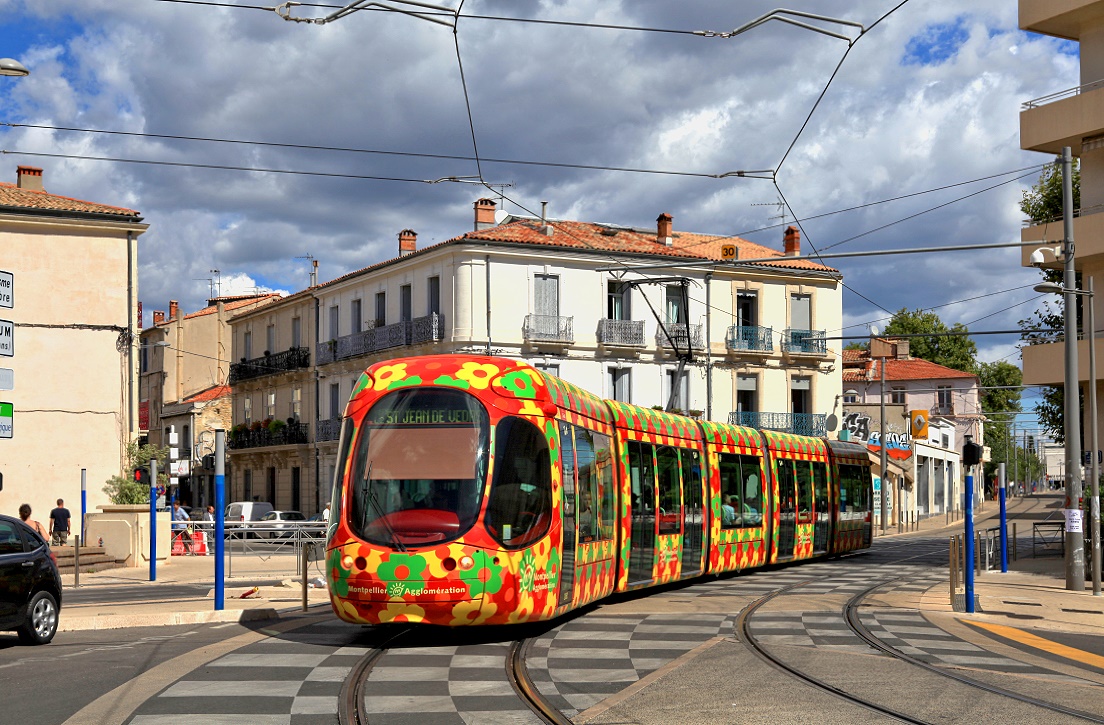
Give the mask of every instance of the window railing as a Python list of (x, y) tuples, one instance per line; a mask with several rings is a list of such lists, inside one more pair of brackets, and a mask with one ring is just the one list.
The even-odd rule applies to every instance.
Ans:
[(523, 336), (526, 341), (535, 342), (545, 341), (550, 342), (573, 343), (573, 317), (527, 314), (523, 324)]
[(790, 413), (734, 411), (729, 414), (729, 424), (750, 427), (763, 430), (770, 430), (808, 436), (823, 436), (827, 435), (826, 414)]
[(826, 346), (826, 335), (824, 330), (809, 330), (789, 328), (783, 332), (782, 346), (783, 352), (798, 354), (825, 355), (827, 351)]
[(282, 445), (305, 444), (309, 442), (308, 429), (306, 425), (300, 422), (293, 422), (274, 429), (269, 427), (238, 429), (232, 429), (229, 438), (229, 448), (236, 450), (251, 448)]
[(295, 371), (310, 366), (310, 352), (308, 347), (293, 347), (286, 351), (274, 354), (265, 354), (264, 356), (231, 364), (229, 381), (231, 385), (242, 381), (279, 373)]
[(930, 410), (930, 415), (936, 415), (947, 416), (954, 415), (954, 405), (935, 405)]
[(726, 337), (726, 349), (734, 351), (748, 351), (773, 352), (773, 339), (772, 328), (757, 326), (733, 326), (728, 329)]
[(688, 325), (684, 323), (667, 323), (658, 327), (655, 339), (657, 347), (671, 349), (673, 340), (677, 350), (687, 349), (691, 346), (695, 349), (704, 349), (704, 345), (701, 325)]
[(1035, 99), (1021, 103), (1021, 111), (1025, 111), (1045, 105), (1069, 97), (1075, 96), (1095, 90), (1104, 87), (1104, 80), (1097, 80), (1090, 83), (1060, 91)]
[(369, 354), (386, 349), (408, 345), (440, 341), (444, 334), (444, 316), (438, 312), (412, 320), (377, 327), (321, 343), (316, 346), (318, 362), (321, 365)]
[(318, 442), (337, 440), (340, 434), (342, 422), (342, 417), (334, 418), (316, 421), (316, 427), (315, 440)]
[(628, 320), (602, 319), (598, 321), (597, 336), (598, 343), (603, 345), (644, 347), (644, 321)]

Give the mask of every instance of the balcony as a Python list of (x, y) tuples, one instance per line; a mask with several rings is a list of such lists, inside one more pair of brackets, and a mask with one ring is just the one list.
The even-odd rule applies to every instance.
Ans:
[(726, 336), (726, 349), (732, 352), (749, 352), (772, 353), (773, 347), (772, 328), (755, 326), (733, 326), (728, 329)]
[(320, 420), (316, 422), (315, 440), (318, 442), (337, 440), (340, 434), (342, 422), (342, 418), (332, 418), (325, 420)]
[(267, 427), (256, 429), (232, 429), (230, 434), (229, 447), (234, 450), (284, 445), (305, 444), (309, 442), (306, 425), (299, 422), (287, 424), (274, 430)]
[(598, 321), (597, 340), (599, 344), (609, 347), (644, 347), (644, 321), (626, 320), (602, 319)]
[(310, 358), (309, 347), (293, 347), (286, 351), (274, 354), (265, 354), (264, 356), (231, 364), (229, 381), (231, 385), (247, 380), (280, 373), (290, 372), (310, 366)]
[(1065, 90), (1023, 103), (1020, 115), (1020, 148), (1054, 154), (1060, 153), (1063, 146), (1070, 146), (1075, 156), (1082, 155), (1082, 139), (1098, 136), (1104, 133), (1104, 82), (1099, 80), (1078, 87)]
[(825, 330), (809, 330), (789, 328), (783, 331), (782, 344), (782, 352), (794, 355), (818, 355), (822, 356), (827, 354)]
[(523, 324), (523, 334), (525, 342), (573, 344), (574, 340), (573, 333), (573, 317), (527, 314)]
[(704, 349), (704, 345), (701, 325), (688, 325), (684, 323), (668, 323), (658, 327), (656, 335), (656, 347), (663, 349), (672, 349), (672, 340), (676, 350), (687, 350), (691, 345), (693, 349)]
[[(1059, 331), (1052, 339), (1037, 340), (1022, 348), (1023, 362), (1023, 381), (1025, 385), (1064, 385), (1065, 355), (1064, 338)], [(1081, 383), (1088, 383), (1089, 379), (1088, 373), (1089, 343), (1084, 337), (1079, 336), (1078, 345), (1078, 372)], [(1095, 339), (1097, 360), (1104, 360), (1104, 335), (1098, 333)]]
[(930, 416), (954, 416), (955, 413), (953, 405), (935, 405), (930, 410)]
[(769, 430), (800, 435), (823, 437), (827, 435), (826, 414), (780, 413), (736, 411), (729, 414), (729, 424), (749, 427), (764, 430)]
[(318, 344), (316, 350), (319, 365), (357, 357), (396, 347), (440, 341), (444, 333), (444, 316), (438, 312), (416, 319), (373, 328)]

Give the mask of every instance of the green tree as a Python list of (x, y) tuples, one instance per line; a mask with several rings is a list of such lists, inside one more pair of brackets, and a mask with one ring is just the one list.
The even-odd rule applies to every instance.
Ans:
[[(1016, 446), (1016, 441), (1011, 439), (1011, 424), (1014, 414), (1021, 411), (1021, 397), (1022, 373), (1020, 369), (1004, 360), (991, 363), (979, 363), (977, 372), (982, 389), (981, 400), (982, 410), (989, 419), (985, 426), (985, 445), (991, 447), (992, 461), (985, 465), (985, 476), (990, 477), (996, 474), (998, 462), (1011, 463), (1012, 457), (1021, 455)], [(1011, 467), (1006, 467), (1007, 475), (1012, 476)]]
[[(1029, 190), (1024, 192), (1020, 208), (1033, 224), (1041, 224), (1060, 219), (1063, 213), (1061, 166), (1060, 160), (1045, 167), (1035, 185)], [(1032, 316), (1019, 322), (1021, 329), (1026, 330), (1020, 338), (1029, 344), (1051, 343), (1061, 341), (1064, 336), (1064, 314), (1061, 300), (1052, 308), (1049, 301), (1044, 301), (1042, 310), (1035, 310)], [(1064, 391), (1062, 386), (1047, 386), (1041, 390), (1041, 398), (1033, 409), (1041, 425), (1058, 444), (1064, 444)], [(1080, 182), (1079, 161), (1075, 160), (1072, 177), (1073, 207), (1080, 208)], [(1062, 284), (1064, 279), (1062, 270), (1041, 270), (1044, 281)], [(1080, 311), (1081, 301), (1078, 297), (1078, 306)]]
[[(103, 489), (113, 504), (149, 504), (149, 486), (136, 483), (132, 475), (134, 469), (140, 467), (147, 468), (151, 459), (157, 459), (162, 471), (165, 467), (169, 450), (165, 447), (159, 448), (148, 444), (141, 446), (133, 441), (126, 446), (123, 475), (114, 475), (106, 481)], [(168, 479), (166, 474), (161, 473), (158, 477), (160, 483), (165, 484)]]
[[(933, 334), (932, 337), (915, 337), (909, 338), (911, 356), (919, 358), (954, 369), (966, 372), (976, 373), (976, 364), (977, 346), (968, 336), (968, 329), (959, 322), (949, 328), (936, 313), (919, 309), (912, 311), (902, 308), (895, 313), (885, 329), (885, 336)], [(951, 336), (945, 333), (958, 333)]]

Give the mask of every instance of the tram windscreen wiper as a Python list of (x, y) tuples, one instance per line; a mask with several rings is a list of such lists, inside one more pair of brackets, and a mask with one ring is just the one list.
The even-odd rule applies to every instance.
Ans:
[(382, 524), (388, 533), (390, 543), (399, 550), (405, 552), (407, 551), (407, 547), (402, 543), (390, 522), (384, 513), (377, 499), (375, 490), (371, 482), (370, 475), (373, 462), (369, 462), (368, 470), (365, 475), (365, 484), (368, 490), (368, 500), (377, 516), (377, 520)]

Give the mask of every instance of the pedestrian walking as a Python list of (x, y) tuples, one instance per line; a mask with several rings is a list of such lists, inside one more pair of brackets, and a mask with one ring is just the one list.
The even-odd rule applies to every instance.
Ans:
[(174, 537), (180, 537), (185, 554), (186, 553), (192, 553), (192, 544), (189, 529), (189, 517), (186, 511), (180, 506), (179, 502), (173, 501), (172, 526)]
[(49, 535), (45, 528), (37, 521), (30, 518), (32, 510), (29, 504), (24, 503), (20, 505), (18, 511), (20, 519), (28, 526), (37, 533), (45, 540), (49, 542)]
[(330, 515), (330, 502), (326, 502), (326, 503), (322, 512), (322, 516), (324, 521), (329, 521)]
[(69, 510), (65, 508), (63, 499), (59, 498), (57, 501), (57, 507), (50, 512), (50, 528), (51, 544), (55, 546), (65, 546), (67, 543), (67, 539), (71, 531), (71, 515)]

